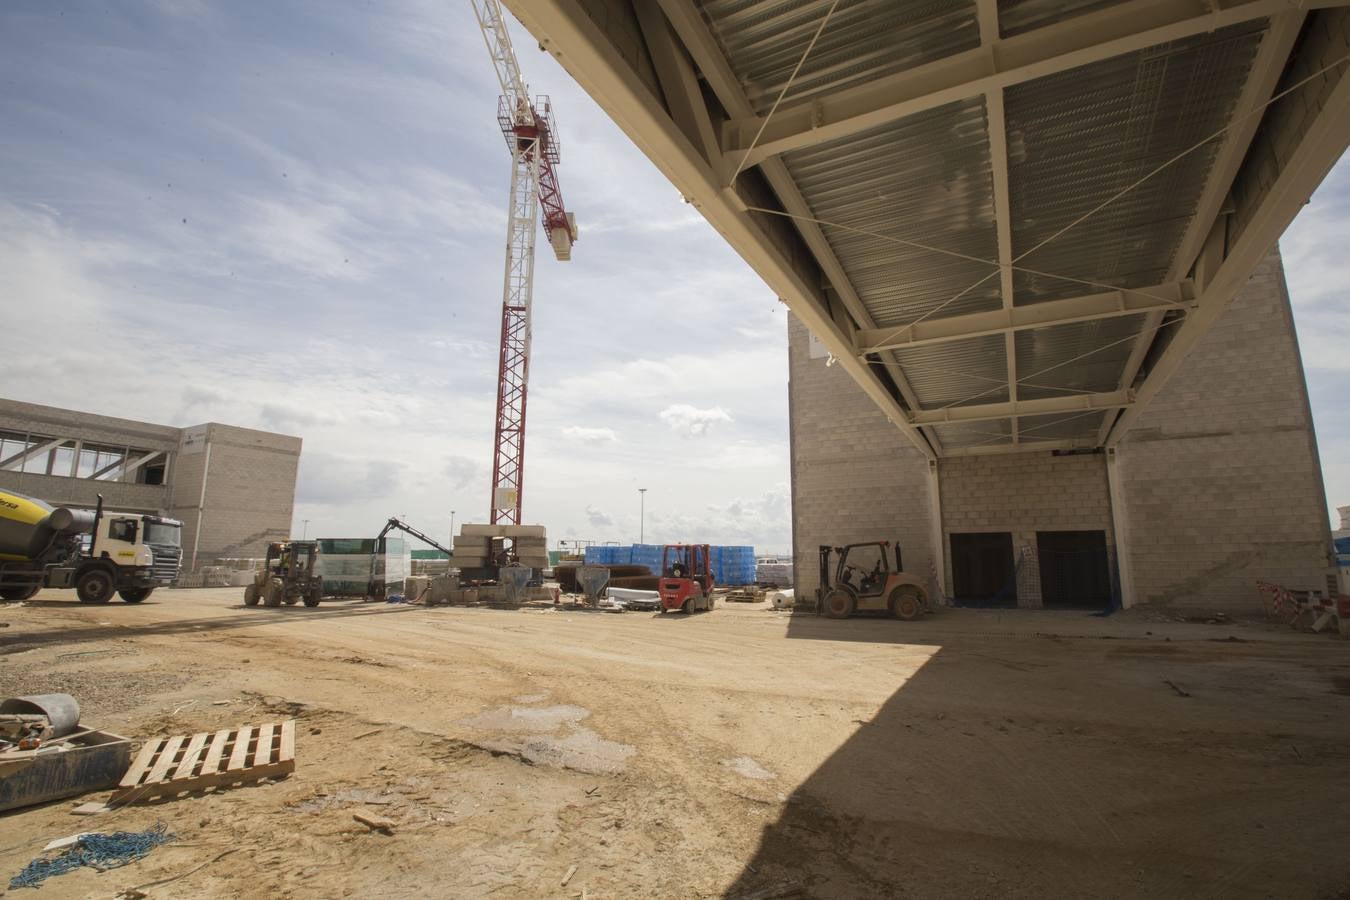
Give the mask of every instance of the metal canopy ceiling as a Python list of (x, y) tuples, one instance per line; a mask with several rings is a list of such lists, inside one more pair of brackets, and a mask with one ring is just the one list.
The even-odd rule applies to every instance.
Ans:
[(1350, 0), (687, 0), (506, 0), (508, 5), (790, 305), (901, 430), (929, 456), (1111, 446), (1235, 293), (1350, 141)]

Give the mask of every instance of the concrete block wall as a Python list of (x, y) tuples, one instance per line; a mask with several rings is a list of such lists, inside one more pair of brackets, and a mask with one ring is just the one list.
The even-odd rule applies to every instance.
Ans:
[(61, 436), (84, 441), (115, 446), (131, 445), (136, 448), (170, 451), (177, 449), (180, 429), (109, 416), (64, 409), (0, 398), (0, 427), (7, 431), (56, 437)]
[(1172, 608), (1253, 613), (1263, 608), (1253, 583), (1260, 578), (1293, 588), (1324, 589), (1331, 565), (1324, 488), (1279, 250), (1273, 251), (1117, 447), (1117, 464), (1124, 490), (1134, 600)]
[(1037, 531), (1104, 531), (1112, 566), (1115, 541), (1104, 454), (1054, 455), (1046, 450), (1025, 453), (941, 458), (939, 465), (943, 535), (946, 548), (946, 582), (950, 593), (952, 583), (951, 534), (974, 532), (1011, 532), (1015, 558), (1021, 561), (1025, 547), (1032, 551), (1027, 564), (1018, 568), (1018, 606), (1039, 607), (1042, 601), (1039, 569), (1036, 564)]
[(882, 540), (900, 541), (906, 568), (926, 576), (934, 559), (927, 459), (895, 428), (842, 368), (809, 357), (807, 328), (789, 314), (789, 367), (790, 377), (794, 575), (800, 612), (813, 612), (812, 601), (819, 583), (818, 546)]
[[(0, 430), (37, 439), (60, 437), (83, 443), (167, 452), (170, 466), (178, 443), (179, 429), (171, 427), (0, 398)], [(42, 499), (52, 504), (94, 508), (99, 493), (104, 495), (106, 506), (124, 511), (156, 513), (168, 508), (169, 490), (166, 486), (69, 477), (67, 473), (47, 475), (40, 472), (0, 471), (0, 487)]]
[[(1301, 589), (1325, 589), (1334, 569), (1319, 461), (1281, 261), (1274, 250), (1115, 450), (1121, 509), (1112, 510), (1104, 453), (1056, 457), (1046, 452), (942, 458), (939, 465), (945, 586), (951, 589), (950, 534), (963, 531), (1011, 531), (1015, 549), (1036, 544), (1036, 531), (1099, 530), (1106, 532), (1111, 565), (1131, 592), (1126, 601), (1183, 610), (1259, 613), (1264, 602), (1253, 586), (1258, 578)], [(790, 318), (789, 341), (795, 579), (804, 598), (813, 597), (818, 580), (817, 545), (900, 537), (908, 568), (926, 570), (933, 555), (928, 464), (841, 369), (809, 357), (805, 327)], [(1018, 589), (1022, 605), (1039, 605), (1039, 572), (1023, 571)], [(1126, 552), (1118, 548), (1113, 514), (1123, 522)]]
[(87, 479), (53, 476), (43, 474), (0, 471), (0, 487), (43, 500), (54, 506), (69, 506), (94, 509), (100, 492), (104, 497), (105, 509), (156, 515), (167, 508), (168, 488), (163, 485), (147, 485), (109, 481), (92, 481)]
[[(184, 436), (198, 434), (205, 428), (205, 446), (196, 452), (180, 453), (173, 516), (184, 521), (185, 559), (190, 563), (194, 549), (198, 566), (216, 557), (247, 557), (263, 555), (267, 542), (286, 539), (290, 534), (294, 505), (295, 485), (302, 442), (300, 438), (215, 423), (184, 430)], [(206, 485), (199, 533), (196, 508), (201, 497), (203, 471)]]

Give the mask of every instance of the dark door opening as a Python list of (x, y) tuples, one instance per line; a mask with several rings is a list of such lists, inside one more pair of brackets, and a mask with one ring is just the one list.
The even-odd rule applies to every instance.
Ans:
[(987, 607), (1017, 607), (1016, 567), (1014, 557), (1012, 537), (1011, 533), (954, 533), (950, 536), (954, 598), (960, 605)]
[(1049, 607), (1088, 609), (1105, 609), (1112, 605), (1112, 593), (1105, 531), (1037, 532), (1037, 542), (1043, 605)]

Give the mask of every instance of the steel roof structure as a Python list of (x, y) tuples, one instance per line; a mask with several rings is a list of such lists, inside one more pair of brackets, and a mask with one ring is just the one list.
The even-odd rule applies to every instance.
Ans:
[(930, 458), (953, 455), (1112, 446), (1234, 296), (1350, 142), (1350, 0), (505, 0), (515, 14), (797, 314), (897, 427)]

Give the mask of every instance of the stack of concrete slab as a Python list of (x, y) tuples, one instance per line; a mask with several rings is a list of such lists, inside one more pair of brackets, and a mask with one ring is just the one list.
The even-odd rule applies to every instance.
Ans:
[(490, 554), (494, 539), (508, 539), (512, 541), (521, 565), (541, 571), (549, 565), (546, 544), (546, 528), (541, 525), (508, 525), (462, 524), (455, 539), (453, 565), (460, 569), (474, 569), (483, 568), (493, 564)]

